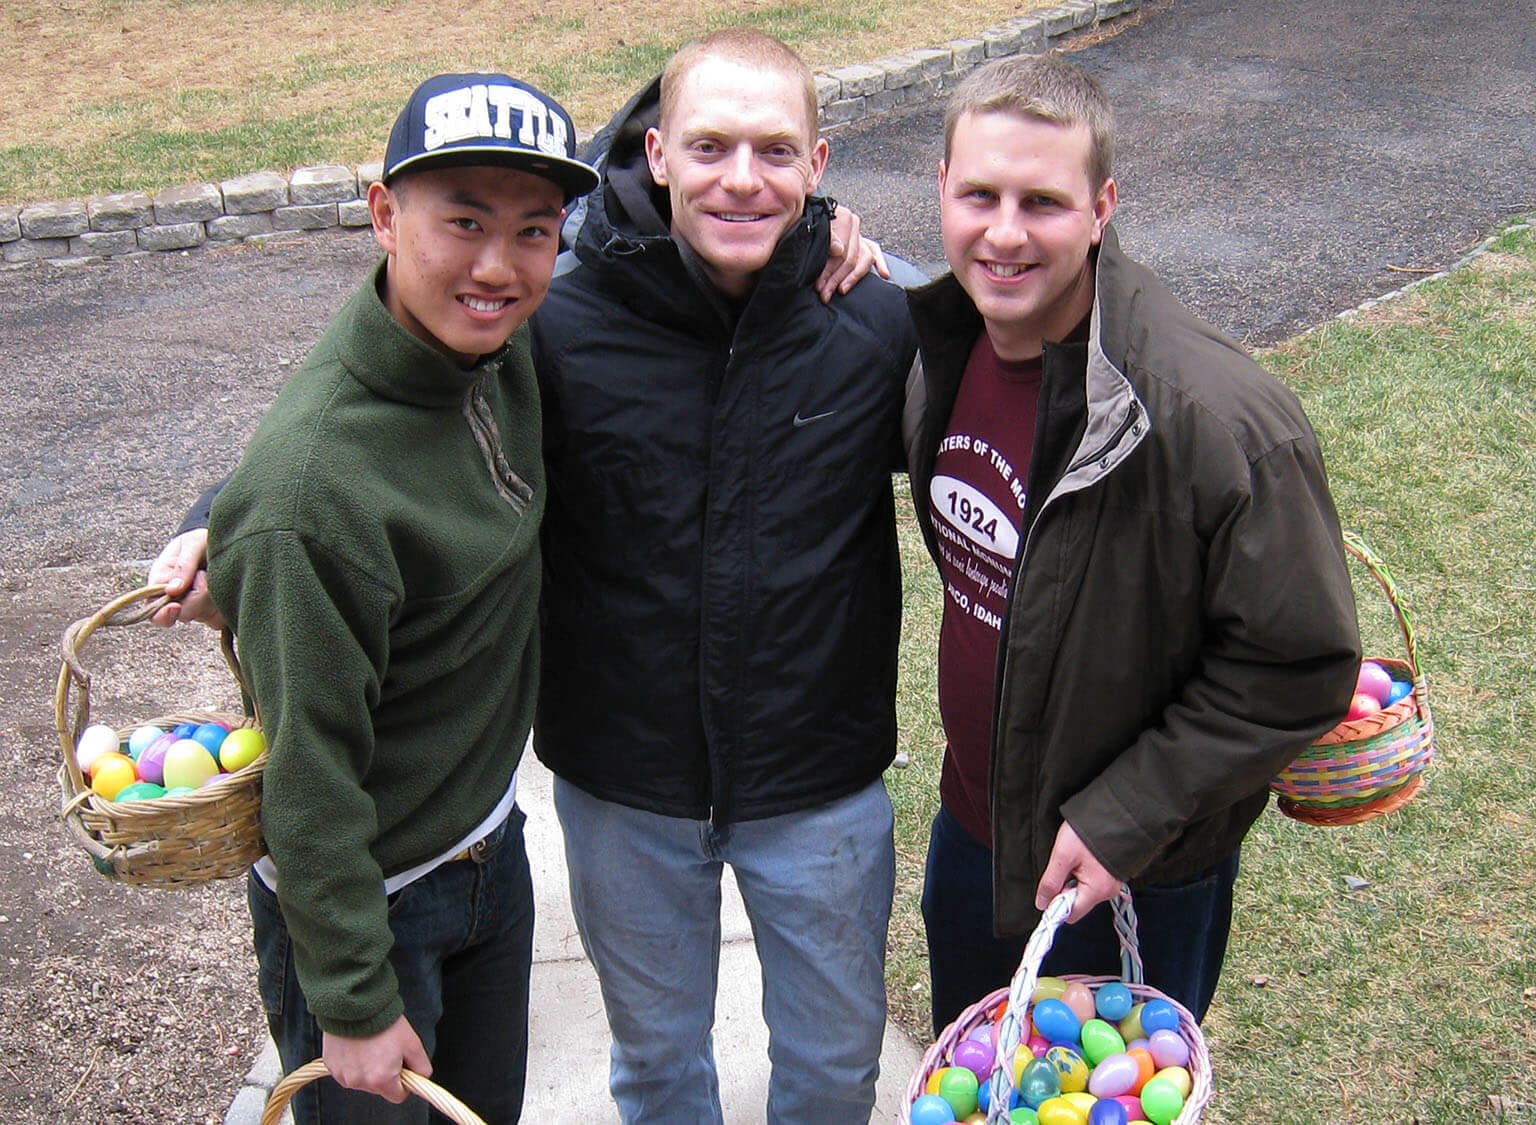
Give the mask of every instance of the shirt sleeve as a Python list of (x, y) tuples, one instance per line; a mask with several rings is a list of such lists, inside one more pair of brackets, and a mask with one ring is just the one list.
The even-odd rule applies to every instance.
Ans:
[(1222, 522), (1206, 551), (1204, 647), (1197, 668), (1156, 725), (1146, 730), (1093, 781), (1063, 804), (1063, 815), (1102, 864), (1122, 879), (1132, 879), (1190, 824), (1215, 814), (1266, 788), (1270, 780), (1307, 745), (1333, 726), (1345, 712), (1359, 668), (1360, 646), (1353, 597), (1335, 512), (1316, 446), (1299, 438), (1279, 445), (1252, 466), (1248, 495)]
[[(382, 872), (369, 850), (377, 832), (377, 813), (364, 785), (375, 750), (371, 715), (388, 665), (390, 620), (398, 601), (387, 581), (285, 529), (242, 533), (211, 541), (210, 586), (216, 602), (235, 628), (243, 662), (269, 743), (262, 807), (262, 828), (278, 878), (277, 894), (294, 946), (296, 972), (307, 1002), (324, 1031), (359, 1038), (388, 1027), (404, 1010), (387, 956), (392, 944)], [(220, 532), (225, 512), (215, 506), (211, 530)]]

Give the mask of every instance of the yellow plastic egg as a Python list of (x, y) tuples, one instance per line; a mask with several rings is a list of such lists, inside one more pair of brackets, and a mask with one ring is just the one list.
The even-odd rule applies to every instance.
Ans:
[(166, 750), (163, 765), (163, 781), (167, 789), (183, 786), (197, 788), (219, 772), (218, 764), (202, 744), (192, 739), (181, 739), (174, 743)]
[(100, 756), (94, 764), (91, 787), (94, 792), (105, 800), (114, 800), (121, 791), (138, 780), (135, 768), (131, 760), (124, 755), (112, 753)]
[(265, 749), (266, 743), (262, 731), (252, 728), (238, 728), (229, 732), (220, 745), (218, 752), (218, 762), (224, 771), (234, 772), (250, 764)]
[(1035, 1110), (1040, 1125), (1086, 1125), (1088, 1118), (1088, 1111), (1081, 1109), (1062, 1095), (1044, 1100)]

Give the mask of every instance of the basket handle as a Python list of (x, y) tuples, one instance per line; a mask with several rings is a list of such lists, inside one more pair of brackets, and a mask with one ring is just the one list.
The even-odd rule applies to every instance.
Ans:
[[(408, 1069), (401, 1069), (401, 1081), (408, 1093), (421, 1098), (458, 1125), (486, 1125), (485, 1121), (456, 1097), (428, 1079)], [(276, 1125), (289, 1102), (299, 1088), (311, 1081), (330, 1074), (323, 1059), (316, 1059), (297, 1068), (282, 1079), (272, 1091), (260, 1120), (260, 1125)]]
[(1416, 639), (1410, 615), (1399, 595), (1395, 581), (1384, 561), (1380, 559), (1359, 534), (1343, 530), (1342, 539), (1344, 548), (1365, 567), (1383, 590), (1404, 641), (1408, 663), (1414, 682), (1415, 699), (1421, 719), (1427, 723), (1431, 721), (1428, 698), (1427, 682), (1418, 662)]
[[(79, 655), (85, 643), (98, 628), (128, 626), (144, 622), (171, 601), (162, 584), (146, 586), (119, 596), (91, 615), (71, 623), (61, 634), (61, 667), (55, 693), (55, 726), (66, 768), (77, 792), (88, 788), (75, 756), (75, 744), (90, 719), (90, 693), (92, 677)], [(233, 634), (227, 628), (221, 632), (220, 649), (240, 691), (243, 714), (259, 724), (259, 717), (234, 650)]]
[[(1040, 967), (1054, 941), (1057, 932), (1070, 915), (1076, 903), (1077, 886), (1075, 880), (1056, 896), (1047, 907), (1026, 945), (1019, 967), (1011, 981), (1007, 1005), (998, 1026), (997, 1058), (1011, 1060), (1023, 1037), (1024, 1017), (1038, 981)], [(1132, 984), (1144, 984), (1144, 968), (1140, 957), (1136, 918), (1129, 887), (1123, 883), (1111, 901), (1115, 930), (1121, 946), (1122, 978)], [(999, 1065), (993, 1077), (992, 1105), (1006, 1108), (1011, 1102), (1014, 1089), (1011, 1066)]]

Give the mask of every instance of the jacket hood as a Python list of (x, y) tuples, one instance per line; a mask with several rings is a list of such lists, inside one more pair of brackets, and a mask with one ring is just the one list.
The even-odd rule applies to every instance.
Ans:
[(563, 229), (567, 241), (584, 261), (607, 244), (611, 234), (619, 232), (630, 238), (667, 237), (671, 219), (668, 192), (653, 182), (645, 155), (645, 133), (658, 123), (661, 79), (658, 74), (629, 100), (581, 149), (581, 159), (597, 168), (601, 179), (597, 188), (573, 206)]

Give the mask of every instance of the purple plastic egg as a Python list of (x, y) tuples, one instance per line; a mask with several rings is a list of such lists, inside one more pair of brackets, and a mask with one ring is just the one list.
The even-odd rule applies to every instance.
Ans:
[(164, 784), (163, 774), (165, 753), (178, 739), (173, 733), (167, 732), (155, 739), (140, 753), (136, 766), (140, 779), (160, 785)]
[(1158, 1069), (1174, 1066), (1186, 1067), (1190, 1056), (1190, 1047), (1175, 1031), (1161, 1029), (1153, 1032), (1148, 1042), (1148, 1049)]
[(995, 1061), (995, 1052), (990, 1044), (967, 1038), (956, 1044), (952, 1054), (952, 1065), (966, 1068), (973, 1072), (980, 1081), (984, 1081), (991, 1075)]
[(1112, 1098), (1131, 1092), (1139, 1076), (1139, 1068), (1135, 1059), (1128, 1054), (1120, 1053), (1107, 1056), (1094, 1067), (1089, 1077), (1088, 1092), (1101, 1099)]

